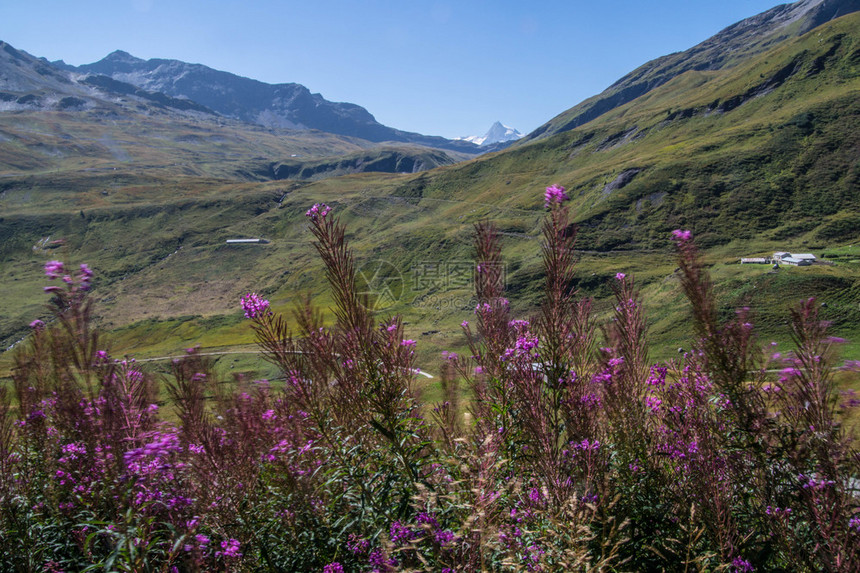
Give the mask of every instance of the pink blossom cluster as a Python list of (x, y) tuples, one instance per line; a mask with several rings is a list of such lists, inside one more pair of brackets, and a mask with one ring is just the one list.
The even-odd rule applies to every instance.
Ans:
[(255, 293), (247, 293), (240, 301), (242, 307), (246, 318), (253, 319), (260, 318), (270, 313), (269, 308), (270, 305), (268, 300), (263, 299)]
[(80, 273), (79, 275), (81, 288), (85, 290), (89, 288), (93, 273), (86, 263), (80, 264)]
[(304, 214), (312, 220), (324, 219), (328, 215), (332, 208), (323, 203), (319, 203), (314, 205)]
[(60, 261), (53, 260), (45, 264), (45, 275), (50, 279), (55, 279), (59, 278), (65, 274), (64, 263)]
[(242, 553), (239, 551), (241, 546), (240, 542), (235, 539), (231, 538), (220, 543), (221, 550), (216, 552), (216, 556), (222, 556), (228, 558), (238, 558), (242, 557)]
[(131, 465), (145, 458), (152, 457), (166, 457), (172, 452), (177, 452), (182, 450), (178, 437), (175, 433), (157, 434), (152, 441), (141, 447), (129, 450), (124, 454), (124, 458), (127, 465)]
[(565, 191), (564, 187), (557, 185), (552, 185), (546, 188), (544, 196), (545, 202), (545, 208), (551, 208), (556, 205), (560, 205), (565, 201), (569, 200), (569, 198)]
[(677, 230), (672, 231), (672, 238), (679, 244), (687, 243), (692, 239), (692, 235), (691, 231), (687, 230), (675, 229)]
[[(93, 272), (86, 263), (80, 265), (78, 273), (74, 276), (66, 271), (65, 264), (60, 261), (54, 260), (46, 263), (44, 267), (45, 275), (52, 280), (59, 278), (70, 288), (78, 287), (81, 291), (85, 291), (90, 288)], [(45, 287), (45, 292), (58, 292), (57, 287)]]

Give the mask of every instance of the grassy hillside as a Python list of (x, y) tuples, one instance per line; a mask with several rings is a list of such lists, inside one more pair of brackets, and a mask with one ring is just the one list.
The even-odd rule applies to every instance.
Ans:
[[(328, 303), (303, 213), (313, 202), (327, 202), (346, 220), (359, 261), (369, 280), (387, 278), (394, 297), (381, 311), (404, 314), (408, 336), (419, 341), (419, 366), (432, 370), (441, 349), (463, 347), (459, 324), (474, 308), (468, 277), (472, 224), (485, 218), (495, 220), (503, 233), (509, 292), (518, 315), (533, 312), (541, 284), (539, 235), (543, 186), (556, 182), (569, 188), (579, 227), (581, 256), (577, 285), (606, 314), (610, 280), (619, 271), (634, 274), (644, 291), (659, 359), (688, 344), (689, 331), (668, 238), (672, 228), (691, 228), (706, 249), (724, 313), (748, 304), (757, 310), (764, 340), (787, 340), (784, 320), (788, 306), (800, 297), (819, 296), (838, 334), (860, 342), (858, 264), (852, 246), (860, 233), (860, 208), (857, 203), (860, 161), (860, 17), (854, 15), (833, 22), (728, 71), (688, 72), (641, 98), (576, 129), (495, 154), (417, 174), (358, 174), (318, 181), (267, 181), (259, 166), (297, 153), (290, 138), (261, 131), (196, 132), (194, 126), (164, 125), (164, 129), (118, 124), (114, 131), (85, 124), (66, 130), (67, 120), (52, 122), (50, 114), (0, 115), (4, 171), (0, 180), (0, 278), (8, 302), (0, 314), (0, 335), (5, 347), (24, 335), (43, 303), (41, 264), (52, 258), (89, 263), (96, 271), (95, 294), (104, 326), (114, 330), (115, 349), (143, 356), (164, 356), (196, 342), (213, 349), (250, 343), (250, 330), (241, 323), (237, 300), (251, 289), (269, 297), (277, 309), (287, 309), (305, 291)], [(740, 257), (771, 253), (774, 249), (833, 255), (834, 265), (783, 269), (735, 264)], [(327, 145), (360, 145), (341, 138), (305, 147), (299, 153), (321, 157)], [(229, 246), (226, 238), (265, 237), (269, 244)], [(860, 344), (846, 346), (847, 355), (860, 359)], [(20, 135), (25, 122), (33, 124), (28, 140)], [(64, 237), (61, 247), (49, 242)]]
[(860, 109), (857, 96), (860, 86), (860, 45), (856, 31), (860, 22), (856, 14), (836, 21), (729, 72), (688, 72), (650, 94), (579, 128), (437, 176), (439, 193), (463, 190), (459, 195), (510, 189), (509, 203), (516, 205), (524, 189), (551, 180), (572, 188), (582, 227), (584, 247), (596, 249), (660, 247), (671, 228), (690, 227), (711, 246), (735, 238), (809, 241), (810, 248), (826, 246), (827, 241), (852, 241), (851, 226), (840, 222), (855, 217), (860, 151)]
[(462, 155), (451, 152), (414, 146), (394, 145), (387, 145), (344, 155), (340, 155), (313, 160), (304, 160), (300, 158), (293, 158), (278, 163), (271, 168), (275, 179), (317, 180), (325, 178), (363, 172), (408, 173), (424, 171), (440, 166), (453, 164), (455, 160), (451, 156), (462, 157)]
[[(270, 163), (293, 156), (315, 158), (359, 151), (371, 147), (370, 142), (318, 132), (275, 132), (234, 122), (217, 122), (210, 119), (179, 118), (171, 114), (108, 114), (100, 112), (8, 112), (0, 114), (0, 180), (18, 182), (30, 179), (45, 187), (62, 185), (69, 191), (89, 190), (98, 186), (89, 178), (102, 177), (117, 177), (129, 182), (160, 177), (172, 181), (192, 177), (211, 176), (229, 179), (262, 179), (271, 177)], [(56, 176), (65, 177), (63, 181), (54, 180)], [(145, 195), (138, 200), (148, 200)]]
[(808, 0), (781, 5), (731, 25), (707, 40), (687, 50), (666, 55), (646, 63), (624, 76), (602, 92), (561, 113), (529, 134), (523, 141), (543, 138), (581, 126), (648, 93), (685, 73), (725, 70), (745, 64), (781, 43), (804, 34), (829, 21), (860, 10), (860, 4), (855, 0)]

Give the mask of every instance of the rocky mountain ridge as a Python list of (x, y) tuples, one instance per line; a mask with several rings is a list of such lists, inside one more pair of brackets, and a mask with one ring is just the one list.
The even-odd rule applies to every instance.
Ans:
[(192, 100), (224, 116), (267, 127), (294, 129), (314, 129), (335, 134), (361, 138), (373, 142), (401, 142), (473, 154), (480, 152), (477, 144), (403, 131), (380, 124), (369, 111), (357, 104), (327, 101), (320, 93), (313, 93), (305, 86), (295, 83), (269, 84), (205, 66), (169, 59), (157, 59), (143, 60), (119, 49), (97, 62), (75, 67), (59, 61), (53, 64), (70, 71), (106, 76), (148, 91), (160, 92), (175, 98)]
[(89, 111), (99, 109), (103, 111), (122, 109), (139, 112), (144, 110), (186, 114), (190, 112), (214, 117), (216, 112), (192, 100), (174, 98), (162, 93), (143, 89), (103, 76), (74, 73), (62, 69), (41, 58), (37, 58), (0, 40), (0, 111)]
[(0, 196), (6, 187), (24, 185), (33, 171), (52, 171), (70, 179), (62, 185), (86, 194), (101, 185), (96, 174), (114, 173), (151, 180), (161, 177), (216, 175), (246, 181), (264, 181), (276, 179), (316, 180), (354, 173), (412, 173), (450, 164), (473, 155), (402, 143), (381, 144), (324, 131), (269, 128), (225, 117), (193, 100), (169, 96), (161, 91), (150, 91), (105, 75), (66, 70), (0, 42), (0, 178)]

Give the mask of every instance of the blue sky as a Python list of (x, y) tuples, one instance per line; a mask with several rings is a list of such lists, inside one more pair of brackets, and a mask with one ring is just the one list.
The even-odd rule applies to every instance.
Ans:
[(344, 0), (103, 0), (11, 0), (0, 2), (0, 39), (33, 55), (77, 65), (96, 61), (118, 48), (141, 58), (171, 58), (201, 64), (270, 83), (297, 82), (333, 101), (346, 101), (365, 106), (381, 123), (404, 130), (449, 137), (483, 134), (497, 119), (525, 133), (605, 88), (631, 70), (654, 58), (691, 47), (731, 24), (779, 4), (773, 0), (663, 0), (652, 2), (640, 0), (376, 0), (348, 2)]

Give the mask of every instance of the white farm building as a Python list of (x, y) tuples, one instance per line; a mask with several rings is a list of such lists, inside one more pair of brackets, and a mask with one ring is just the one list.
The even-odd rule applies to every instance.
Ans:
[(806, 253), (774, 252), (772, 257), (749, 257), (740, 259), (740, 264), (771, 264), (778, 265), (783, 264), (791, 266), (807, 266), (819, 261), (814, 254)]
[(817, 261), (815, 255), (808, 253), (799, 253), (775, 252), (773, 256), (773, 262), (779, 264), (784, 264), (792, 266), (807, 266), (812, 264)]

